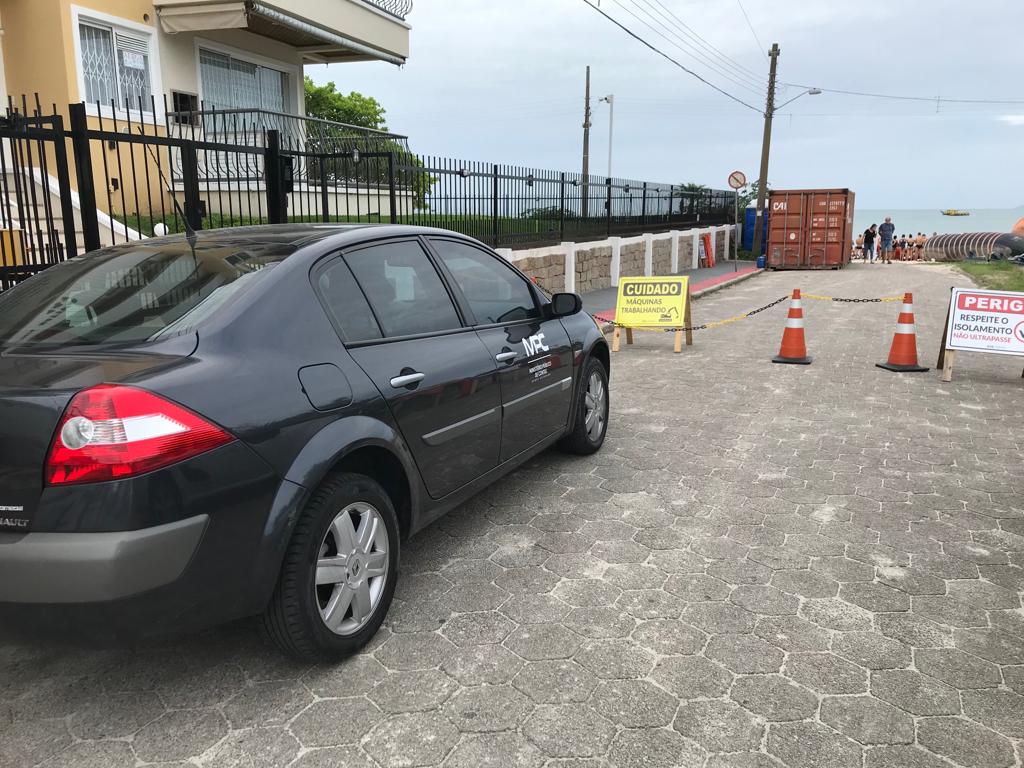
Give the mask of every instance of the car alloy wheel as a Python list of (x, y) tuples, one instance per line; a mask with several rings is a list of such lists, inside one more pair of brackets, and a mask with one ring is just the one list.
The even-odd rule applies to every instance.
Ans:
[(369, 503), (357, 502), (348, 505), (338, 513), (324, 535), (317, 559), (314, 590), (321, 617), (328, 629), (336, 634), (345, 636), (354, 634), (367, 624), (379, 605), (388, 578), (389, 540), (387, 529), (380, 512)]
[(589, 439), (593, 442), (599, 441), (603, 434), (606, 418), (606, 391), (604, 383), (599, 373), (595, 370), (590, 375), (585, 396), (585, 412), (584, 421)]

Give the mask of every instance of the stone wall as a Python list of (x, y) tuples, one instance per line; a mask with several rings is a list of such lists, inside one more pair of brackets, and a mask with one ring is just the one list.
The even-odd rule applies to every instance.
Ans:
[(671, 238), (659, 240), (653, 241), (653, 250), (652, 270), (654, 275), (664, 275), (671, 274), (671, 257), (672, 245)]
[(610, 271), (612, 251), (611, 245), (591, 248), (579, 248), (576, 252), (576, 292), (581, 293), (611, 287), (611, 276)]
[(679, 265), (680, 269), (690, 269), (692, 266), (693, 252), (693, 244), (692, 237), (688, 236), (684, 236), (680, 238), (679, 255)]
[(645, 245), (642, 241), (638, 243), (622, 244), (620, 252), (620, 276), (644, 276), (645, 268)]
[[(499, 249), (500, 254), (511, 261), (522, 271), (548, 292), (554, 293), (566, 290), (565, 260), (567, 244), (513, 252), (509, 249)], [(582, 293), (607, 288), (612, 286), (611, 261), (613, 248), (608, 240), (577, 244), (575, 248), (575, 292)], [(640, 277), (645, 275), (645, 255), (646, 245), (644, 239), (632, 237), (621, 240), (619, 276)], [(652, 243), (652, 275), (670, 275), (672, 245), (669, 233), (653, 234)], [(679, 269), (691, 269), (693, 261), (693, 230), (679, 231)], [(718, 227), (716, 237), (717, 258), (721, 261), (728, 258), (725, 243), (725, 232)]]
[(555, 253), (546, 255), (522, 258), (514, 261), (515, 266), (534, 281), (542, 288), (549, 293), (563, 292), (565, 288), (565, 253)]

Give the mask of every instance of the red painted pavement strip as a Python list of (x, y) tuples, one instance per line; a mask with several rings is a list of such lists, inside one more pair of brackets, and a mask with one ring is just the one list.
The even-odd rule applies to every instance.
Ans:
[[(760, 271), (757, 267), (749, 267), (730, 273), (726, 273), (696, 282), (691, 282), (690, 287), (691, 294), (703, 291), (741, 276), (755, 272)], [(594, 314), (595, 318), (607, 322), (615, 321), (615, 309), (608, 309)]]

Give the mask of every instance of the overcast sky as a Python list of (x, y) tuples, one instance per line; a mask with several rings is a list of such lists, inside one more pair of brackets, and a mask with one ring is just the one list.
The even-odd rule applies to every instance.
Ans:
[[(314, 80), (374, 96), (386, 107), (390, 129), (408, 135), (416, 152), (561, 170), (580, 169), (584, 67), (591, 64), (594, 101), (591, 170), (603, 175), (607, 169), (608, 107), (596, 99), (611, 92), (616, 96), (613, 175), (665, 183), (696, 182), (723, 188), (729, 171), (743, 169), (752, 180), (758, 173), (763, 116), (722, 96), (635, 41), (580, 0), (414, 0), (410, 59), (403, 69), (382, 63), (319, 65), (306, 68)], [(1010, 207), (1024, 205), (1024, 64), (1018, 42), (1024, 30), (1024, 1), (1012, 0), (742, 0), (762, 44), (780, 43), (779, 80), (827, 88), (932, 97), (1019, 100), (1017, 105), (966, 105), (882, 100), (827, 93), (803, 96), (776, 116), (769, 179), (773, 187), (851, 187), (861, 208)], [(764, 91), (744, 69), (766, 82), (768, 65), (735, 0), (601, 0), (604, 9), (666, 52), (739, 98), (763, 109)], [(630, 9), (669, 36), (683, 34), (668, 26), (669, 10), (729, 60), (697, 47), (720, 67), (719, 73), (646, 27), (623, 9)], [(779, 102), (801, 93), (798, 87), (781, 88)], [(728, 72), (753, 90), (723, 77)]]

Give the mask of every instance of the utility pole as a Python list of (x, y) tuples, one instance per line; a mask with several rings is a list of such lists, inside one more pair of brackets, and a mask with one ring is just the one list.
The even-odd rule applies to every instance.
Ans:
[(586, 68), (585, 100), (584, 107), (582, 177), (581, 214), (584, 218), (589, 216), (588, 186), (589, 178), (589, 154), (591, 119), (590, 71), (589, 64)]
[(760, 256), (764, 221), (764, 211), (766, 202), (767, 182), (772, 125), (775, 106), (775, 95), (777, 64), (780, 49), (776, 42), (770, 50), (770, 67), (766, 107), (764, 115), (764, 127), (763, 140), (754, 228), (753, 243), (753, 253), (755, 257)]
[(610, 94), (600, 99), (600, 101), (609, 103), (609, 123), (608, 146), (608, 156), (607, 177), (611, 179), (612, 173), (613, 143), (614, 115), (614, 95)]

